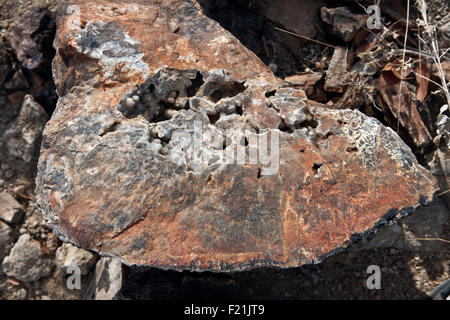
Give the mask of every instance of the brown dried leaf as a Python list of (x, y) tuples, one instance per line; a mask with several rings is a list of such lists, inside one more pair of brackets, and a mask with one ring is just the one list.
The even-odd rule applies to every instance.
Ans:
[(423, 122), (415, 104), (412, 99), (410, 90), (406, 86), (402, 86), (402, 92), (400, 95), (400, 82), (395, 85), (386, 87), (380, 90), (383, 113), (390, 114), (399, 121), (400, 125), (405, 129), (408, 135), (412, 140), (416, 147), (420, 148), (432, 142), (430, 133)]
[(355, 36), (354, 41), (355, 45), (357, 49), (355, 51), (356, 54), (361, 53), (366, 53), (372, 50), (376, 45), (378, 41), (379, 37), (380, 34), (378, 33), (375, 38), (371, 41), (369, 39), (370, 32), (364, 29), (363, 29)]
[(389, 62), (383, 69), (382, 71), (390, 71), (400, 80), (404, 80), (410, 75), (412, 71), (411, 69), (406, 67), (402, 72), (402, 67), (401, 63), (395, 63)]
[(431, 72), (427, 65), (422, 61), (419, 61), (419, 62), (416, 67), (416, 81), (418, 85), (416, 96), (417, 100), (421, 102), (426, 98), (428, 91), (428, 87), (429, 81), (431, 74)]
[[(442, 61), (441, 63), (444, 74), (447, 81), (450, 81), (450, 61)], [(439, 77), (439, 72), (437, 67), (435, 63), (432, 68), (432, 72), (433, 76)]]
[(392, 71), (388, 70), (386, 71), (382, 71), (381, 75), (378, 81), (378, 85), (379, 89), (381, 89), (392, 86), (400, 82), (400, 80)]

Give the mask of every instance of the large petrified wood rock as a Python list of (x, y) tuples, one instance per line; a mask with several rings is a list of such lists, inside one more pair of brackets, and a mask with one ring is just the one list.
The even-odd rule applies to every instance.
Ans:
[[(418, 164), (410, 150), (393, 131), (355, 110), (333, 110), (317, 103), (309, 102), (302, 91), (275, 77), (264, 64), (218, 24), (203, 15), (199, 6), (189, 0), (157, 1), (80, 1), (61, 4), (58, 14), (54, 74), (60, 98), (55, 112), (45, 129), (37, 178), (37, 196), (47, 218), (62, 239), (104, 255), (116, 257), (130, 265), (143, 265), (174, 269), (229, 271), (265, 266), (289, 267), (314, 262), (354, 242), (358, 237), (390, 219), (412, 212), (418, 205), (430, 202), (437, 188), (434, 177)], [(279, 138), (279, 146), (270, 144), (271, 162), (221, 164), (218, 160), (223, 152), (239, 148), (252, 155), (255, 137)], [(182, 140), (200, 122), (204, 133), (225, 135), (225, 141), (202, 140), (203, 159), (196, 156), (195, 142)]]

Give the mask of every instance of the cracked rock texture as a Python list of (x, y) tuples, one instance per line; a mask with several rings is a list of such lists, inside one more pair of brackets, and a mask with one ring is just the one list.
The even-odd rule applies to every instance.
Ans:
[[(189, 0), (157, 1), (80, 1), (62, 2), (58, 11), (55, 45), (57, 54), (52, 65), (59, 98), (56, 110), (44, 131), (36, 185), (37, 200), (50, 224), (63, 240), (120, 260), (127, 264), (182, 270), (236, 271), (264, 266), (292, 267), (315, 262), (350, 245), (372, 230), (388, 221), (413, 212), (418, 205), (431, 203), (438, 185), (431, 173), (419, 165), (408, 147), (392, 130), (356, 110), (336, 110), (308, 101), (304, 93), (278, 78), (251, 52), (216, 22), (204, 16), (199, 5)], [(243, 164), (222, 164), (219, 160), (224, 151), (239, 149), (250, 155), (254, 151), (256, 138), (279, 138), (279, 148), (270, 146), (274, 161)], [(195, 142), (184, 139), (198, 123), (202, 126), (204, 135), (223, 136), (223, 141), (202, 140), (202, 149), (207, 156), (197, 160)]]

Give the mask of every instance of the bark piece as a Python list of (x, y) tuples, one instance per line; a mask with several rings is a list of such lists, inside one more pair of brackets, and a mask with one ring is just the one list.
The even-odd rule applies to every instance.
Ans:
[(4, 259), (2, 264), (3, 270), (8, 276), (13, 277), (21, 281), (30, 282), (36, 281), (51, 274), (53, 263), (52, 261), (41, 248), (39, 242), (31, 238), (30, 234), (22, 234), (12, 249), (9, 255)]
[(426, 64), (421, 61), (418, 62), (416, 69), (416, 81), (418, 85), (416, 96), (416, 99), (421, 102), (425, 99), (428, 93), (428, 87), (429, 81), (431, 74), (430, 70)]
[(314, 72), (312, 73), (307, 73), (290, 76), (285, 78), (285, 80), (294, 87), (298, 89), (304, 90), (308, 98), (317, 101), (323, 101), (325, 98), (325, 94), (323, 90), (322, 86), (317, 85), (322, 78), (323, 74), (319, 72)]

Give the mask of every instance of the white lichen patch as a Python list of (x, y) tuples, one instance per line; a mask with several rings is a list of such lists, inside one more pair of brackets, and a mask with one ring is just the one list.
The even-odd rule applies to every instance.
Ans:
[(111, 77), (115, 71), (116, 65), (126, 65), (129, 70), (134, 70), (143, 74), (147, 73), (149, 69), (147, 64), (143, 60), (144, 55), (139, 49), (140, 42), (132, 38), (121, 28), (112, 23), (106, 23), (102, 21), (94, 22), (88, 20), (84, 28), (80, 28), (75, 38), (77, 43), (79, 52), (99, 60), (103, 68), (104, 77)]

